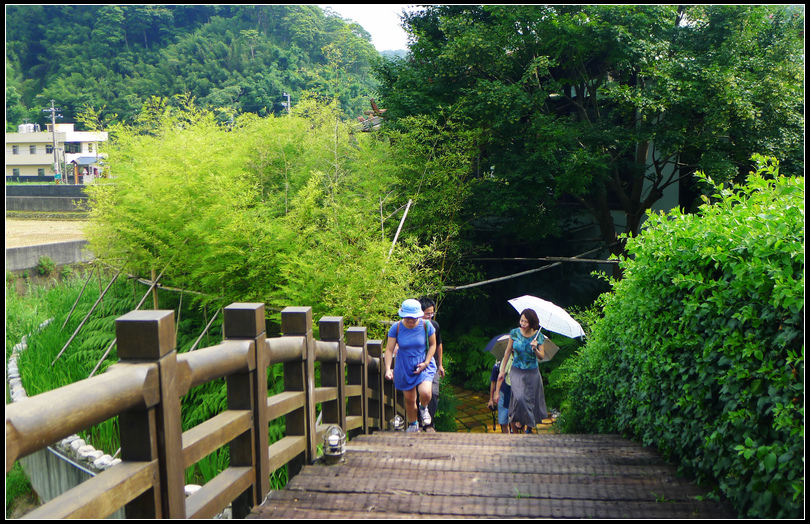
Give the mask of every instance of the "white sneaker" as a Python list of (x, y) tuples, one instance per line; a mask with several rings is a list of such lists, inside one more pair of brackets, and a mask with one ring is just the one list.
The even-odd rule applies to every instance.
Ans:
[(412, 423), (414, 424), (409, 424), (406, 430), (406, 432), (420, 432), (420, 429), (417, 423)]
[(419, 413), (421, 421), (424, 426), (428, 426), (430, 425), (432, 420), (428, 410), (427, 407), (424, 407), (420, 406), (419, 409)]

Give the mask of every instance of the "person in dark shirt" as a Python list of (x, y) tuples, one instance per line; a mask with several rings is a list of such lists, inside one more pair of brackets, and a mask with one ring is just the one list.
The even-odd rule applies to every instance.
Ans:
[(425, 427), (425, 431), (430, 432), (435, 432), (434, 423), (438, 404), (440, 379), (444, 377), (445, 373), (442, 360), (443, 350), (439, 324), (434, 320), (436, 313), (436, 306), (435, 301), (427, 297), (421, 297), (419, 301), (424, 314), (422, 319), (430, 321), (436, 332), (436, 351), (434, 355), (434, 359), (437, 369), (432, 382), (432, 393), (431, 400), (427, 406), (429, 414), (431, 415), (431, 423)]

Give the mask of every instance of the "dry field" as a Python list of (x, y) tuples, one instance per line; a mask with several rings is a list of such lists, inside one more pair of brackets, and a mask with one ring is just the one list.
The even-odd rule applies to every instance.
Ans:
[(70, 241), (85, 239), (83, 231), (86, 221), (60, 220), (26, 220), (6, 218), (6, 231), (5, 248), (10, 248)]

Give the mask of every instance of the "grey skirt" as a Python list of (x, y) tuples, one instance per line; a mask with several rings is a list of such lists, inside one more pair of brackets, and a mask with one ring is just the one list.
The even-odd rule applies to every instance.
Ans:
[(511, 370), (511, 398), (509, 406), (509, 422), (519, 422), (524, 426), (534, 427), (548, 416), (544, 395), (542, 379), (538, 368), (526, 370), (518, 369), (513, 366)]

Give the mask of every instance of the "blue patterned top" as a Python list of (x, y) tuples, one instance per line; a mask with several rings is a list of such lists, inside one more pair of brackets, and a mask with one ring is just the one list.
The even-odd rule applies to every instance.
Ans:
[(531, 337), (527, 338), (522, 335), (520, 328), (515, 328), (510, 331), (510, 337), (512, 340), (512, 353), (514, 356), (513, 367), (520, 369), (533, 369), (538, 368), (536, 356), (531, 346), (531, 342), (536, 336), (538, 344), (544, 343), (544, 337), (542, 333), (537, 333)]

